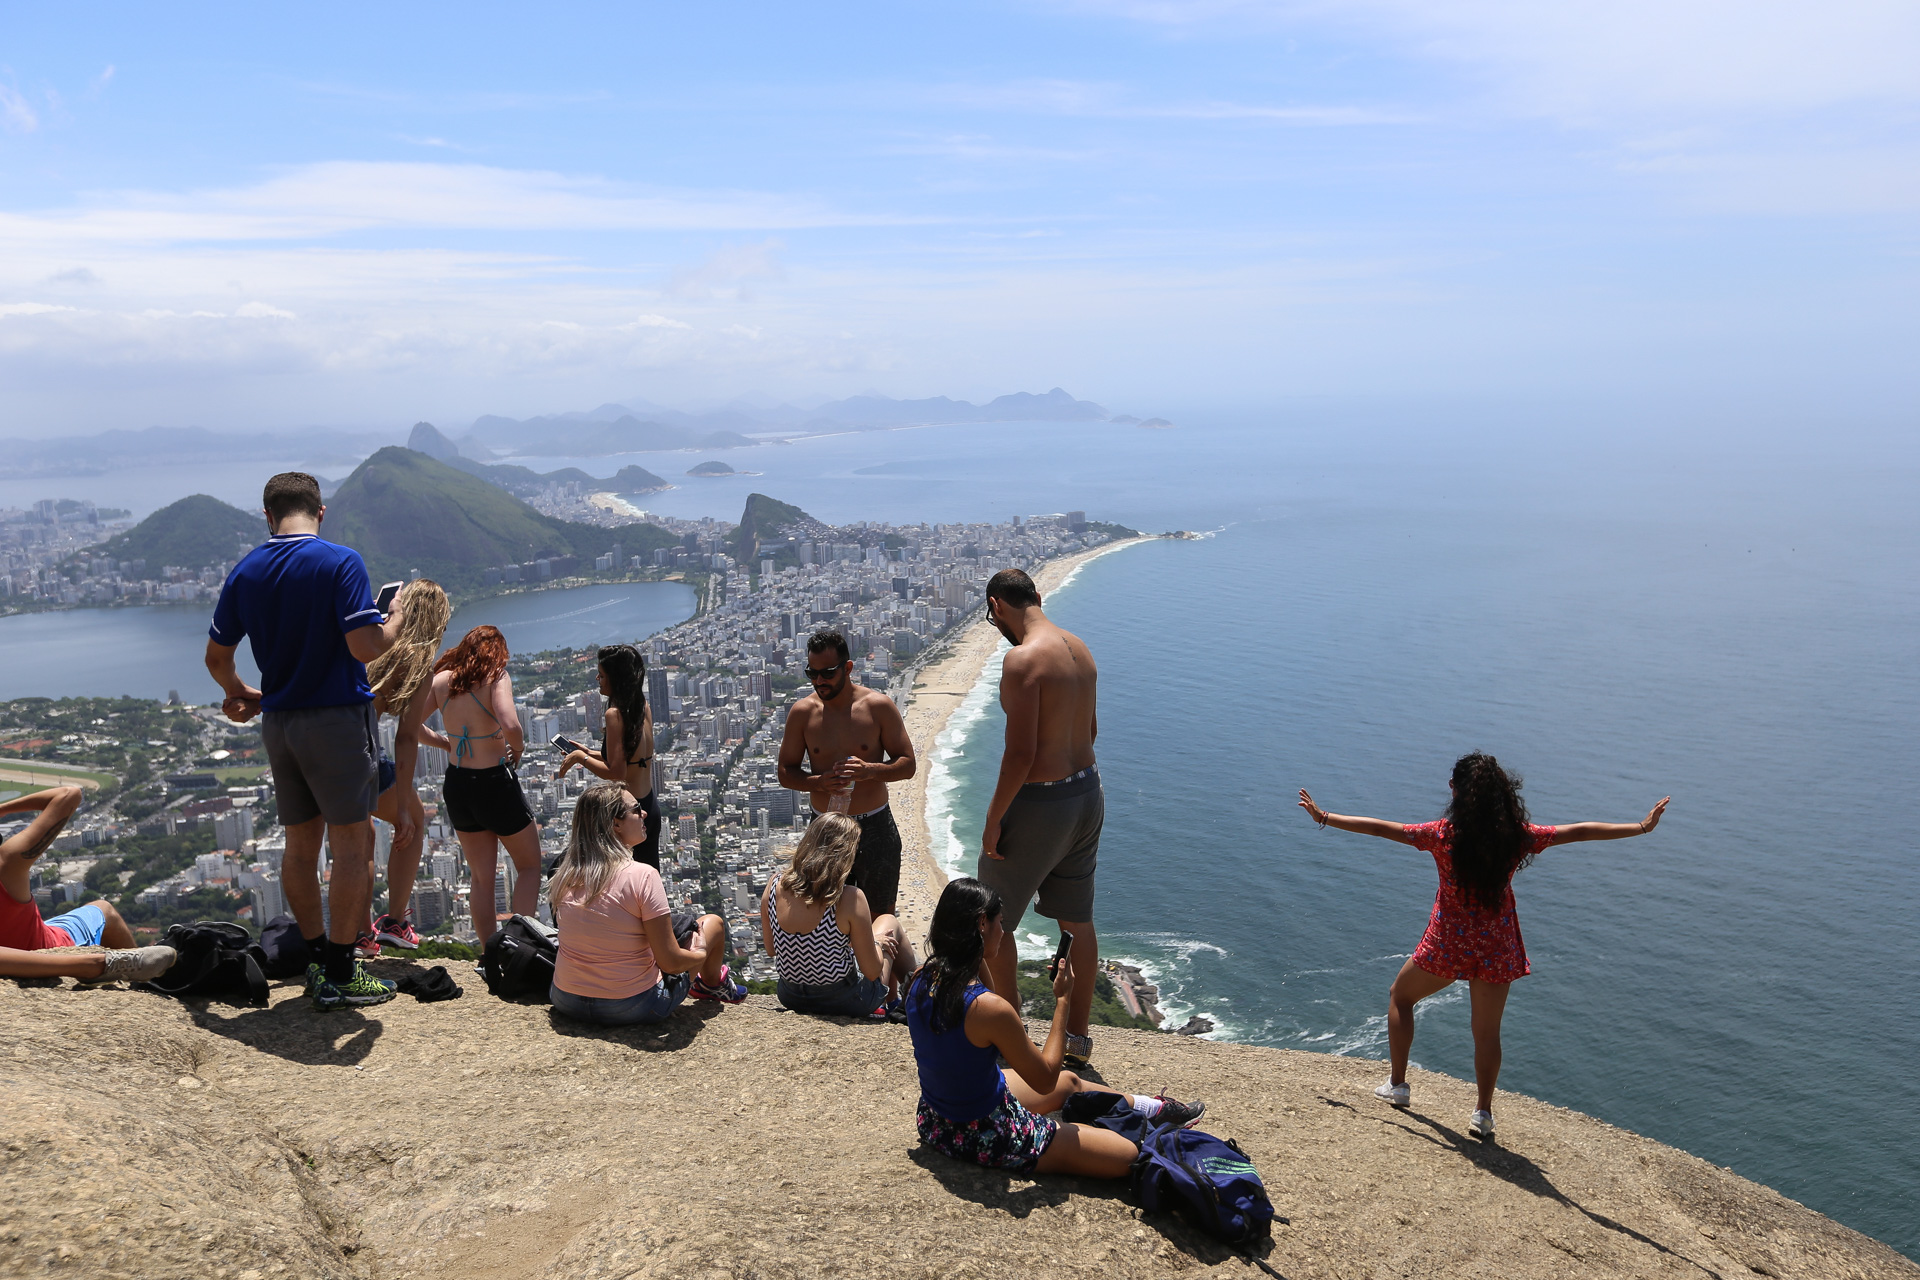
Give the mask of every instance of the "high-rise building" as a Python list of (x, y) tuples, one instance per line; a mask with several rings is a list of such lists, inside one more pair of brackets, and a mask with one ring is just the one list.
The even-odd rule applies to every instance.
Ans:
[(253, 819), (252, 809), (247, 808), (228, 809), (213, 816), (213, 824), (216, 849), (239, 850), (252, 837)]
[(287, 906), (280, 878), (277, 872), (267, 872), (260, 877), (260, 883), (250, 892), (253, 909), (253, 921), (256, 927), (263, 926), (276, 917), (287, 913)]
[(423, 934), (442, 930), (453, 913), (454, 896), (451, 886), (444, 880), (437, 877), (416, 882), (411, 902), (416, 926)]

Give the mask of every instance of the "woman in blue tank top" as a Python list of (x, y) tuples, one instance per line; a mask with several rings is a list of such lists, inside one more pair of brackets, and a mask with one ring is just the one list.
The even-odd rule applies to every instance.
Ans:
[[(956, 1159), (1019, 1172), (1057, 1172), (1115, 1179), (1126, 1176), (1139, 1148), (1110, 1129), (1048, 1119), (1075, 1092), (1111, 1092), (1062, 1069), (1067, 1004), (1073, 977), (1064, 960), (1054, 981), (1056, 1008), (1046, 1044), (1037, 1048), (1027, 1036), (1019, 1011), (976, 981), (981, 961), (1010, 944), (1000, 923), (1002, 904), (998, 893), (969, 877), (948, 883), (935, 911), (928, 939), (933, 953), (910, 981), (905, 1008), (922, 1090), (916, 1118), (921, 1140)], [(1167, 1096), (1121, 1095), (1154, 1126), (1187, 1126), (1199, 1118), (1205, 1104), (1185, 1104)], [(1003, 1072), (997, 1065), (996, 1053), (1009, 1064)]]

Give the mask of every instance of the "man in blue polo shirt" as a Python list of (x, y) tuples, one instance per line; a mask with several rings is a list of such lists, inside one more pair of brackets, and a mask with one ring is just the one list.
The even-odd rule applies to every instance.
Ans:
[[(354, 942), (368, 919), (373, 832), (370, 819), (378, 788), (376, 716), (364, 666), (392, 646), (403, 620), (398, 602), (383, 624), (360, 554), (317, 536), (324, 513), (317, 481), (303, 473), (283, 473), (269, 479), (262, 498), (271, 537), (240, 560), (225, 581), (210, 628), (205, 665), (227, 695), (222, 709), (230, 719), (243, 722), (264, 711), (262, 735), (287, 839), (281, 874), (286, 898), (309, 945), (308, 992), (318, 1009), (375, 1004), (393, 998), (393, 985), (368, 975), (354, 956)], [(240, 680), (233, 655), (245, 635), (261, 673), (260, 690)], [(318, 870), (323, 835), (332, 849), (332, 876), (324, 914)]]

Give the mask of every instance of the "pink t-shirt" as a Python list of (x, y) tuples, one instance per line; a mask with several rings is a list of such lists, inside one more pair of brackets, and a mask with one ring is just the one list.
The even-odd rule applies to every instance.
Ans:
[(575, 996), (623, 1000), (655, 986), (662, 977), (645, 936), (642, 921), (669, 914), (669, 904), (659, 872), (644, 863), (625, 864), (613, 875), (604, 891), (590, 904), (582, 905), (572, 893), (556, 904), (555, 914), (560, 936), (554, 982), (559, 988)]

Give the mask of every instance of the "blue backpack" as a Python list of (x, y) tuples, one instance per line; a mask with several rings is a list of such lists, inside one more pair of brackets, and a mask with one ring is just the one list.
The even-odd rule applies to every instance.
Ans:
[(1268, 1237), (1275, 1212), (1258, 1173), (1237, 1143), (1192, 1129), (1158, 1129), (1146, 1135), (1130, 1171), (1132, 1189), (1145, 1213), (1179, 1209), (1200, 1229), (1230, 1245), (1243, 1246)]

